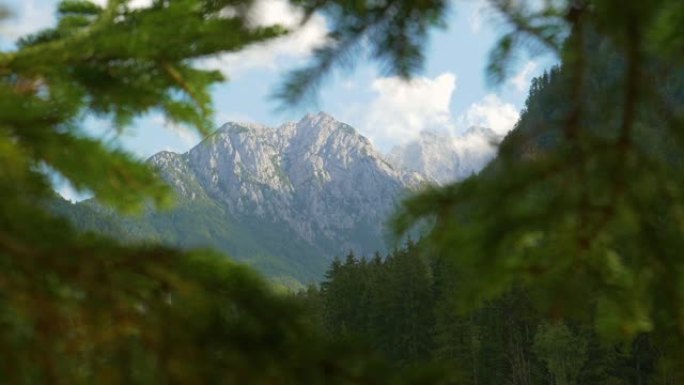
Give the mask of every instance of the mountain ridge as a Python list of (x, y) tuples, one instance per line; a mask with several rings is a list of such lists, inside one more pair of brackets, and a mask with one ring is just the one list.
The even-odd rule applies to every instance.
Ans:
[[(384, 225), (402, 199), (436, 180), (392, 163), (374, 147), (370, 140), (356, 131), (353, 127), (323, 112), (304, 116), (301, 120), (272, 127), (259, 124), (231, 122), (225, 124), (190, 150), (181, 154), (162, 150), (147, 160), (176, 192), (178, 200), (175, 209), (169, 212), (148, 211), (141, 218), (133, 219), (102, 212), (108, 220), (96, 219), (81, 227), (104, 231), (121, 238), (159, 242), (183, 248), (210, 247), (224, 252), (236, 260), (246, 262), (272, 277), (293, 277), (302, 282), (312, 282), (320, 279), (334, 256), (341, 256), (352, 250), (358, 255), (370, 255), (376, 251), (385, 252), (394, 244)], [(117, 222), (117, 226), (102, 225), (108, 221)], [(94, 207), (97, 203), (83, 203)]]

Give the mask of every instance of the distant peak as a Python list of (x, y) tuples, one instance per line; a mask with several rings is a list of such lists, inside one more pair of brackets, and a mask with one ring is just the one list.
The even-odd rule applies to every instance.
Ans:
[(318, 113), (314, 115), (316, 117), (322, 119), (334, 119), (334, 117), (326, 112), (324, 111), (319, 111)]
[(171, 151), (167, 150), (163, 150), (149, 157), (146, 161), (147, 163), (155, 165), (160, 165), (168, 163), (180, 158), (182, 155), (178, 153)]
[(151, 161), (152, 160), (157, 159), (172, 158), (181, 155), (177, 153), (172, 151), (167, 150), (163, 150), (148, 158), (147, 161)]
[(159, 152), (155, 155), (162, 156), (174, 156), (179, 155), (179, 154), (173, 151), (167, 150), (163, 150)]
[(357, 131), (351, 126), (336, 119), (331, 115), (325, 112), (321, 112), (314, 114), (310, 113), (306, 115), (296, 124), (299, 128), (309, 132), (325, 133), (329, 134), (338, 131), (350, 134), (359, 135)]
[(268, 128), (261, 124), (250, 122), (227, 122), (217, 131), (221, 132), (234, 133), (241, 133), (247, 131), (260, 131)]
[(336, 118), (325, 112), (321, 111), (315, 114), (311, 113), (306, 114), (300, 121), (301, 124), (305, 122), (310, 123), (314, 125), (325, 122), (336, 122)]

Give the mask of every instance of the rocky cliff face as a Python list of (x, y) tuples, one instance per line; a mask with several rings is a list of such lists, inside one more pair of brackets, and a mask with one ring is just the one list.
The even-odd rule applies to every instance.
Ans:
[(418, 188), (428, 180), (418, 173), (404, 171), (393, 166), (362, 136), (351, 127), (324, 113), (308, 115), (298, 122), (285, 124), (276, 128), (252, 124), (229, 123), (185, 154), (162, 152), (152, 157), (150, 161), (176, 190), (184, 203), (209, 200), (221, 207), (234, 221), (255, 224), (255, 237), (260, 237), (258, 227), (275, 229), (291, 235), (290, 240), (308, 245), (325, 260), (353, 249), (357, 254), (369, 254), (386, 247), (385, 223), (403, 195)]

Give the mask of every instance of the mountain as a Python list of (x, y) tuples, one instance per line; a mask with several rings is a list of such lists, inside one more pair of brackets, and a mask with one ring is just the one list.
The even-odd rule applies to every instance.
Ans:
[(463, 179), (479, 171), (490, 161), (495, 157), (498, 144), (503, 140), (503, 136), (496, 133), (491, 129), (483, 127), (472, 127), (459, 136), (453, 136), (447, 133), (423, 131), (418, 138), (404, 145), (396, 147), (388, 154), (387, 160), (398, 168), (409, 170), (413, 170), (440, 184), (445, 184)]
[(81, 227), (102, 231), (125, 239), (158, 241), (181, 247), (212, 247), (225, 252), (234, 258), (251, 264), (271, 277), (293, 277), (302, 282), (319, 280), (334, 256), (342, 256), (352, 249), (358, 255), (387, 250), (389, 238), (383, 225), (404, 195), (419, 188), (429, 180), (415, 172), (408, 172), (393, 166), (361, 135), (350, 126), (324, 113), (306, 116), (298, 122), (274, 128), (256, 124), (228, 123), (186, 153), (161, 152), (147, 160), (177, 192), (178, 204), (172, 212), (149, 212), (139, 219), (122, 218), (100, 207), (94, 202), (82, 203), (98, 215), (70, 214)]

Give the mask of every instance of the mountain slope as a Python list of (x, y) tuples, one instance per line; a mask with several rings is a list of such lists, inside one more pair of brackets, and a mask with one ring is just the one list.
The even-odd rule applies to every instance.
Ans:
[[(291, 277), (307, 282), (321, 278), (332, 257), (353, 250), (359, 255), (387, 249), (387, 238), (383, 225), (402, 197), (410, 191), (418, 189), (427, 180), (416, 173), (403, 171), (391, 166), (366, 138), (360, 135), (350, 126), (337, 121), (327, 114), (321, 113), (316, 115), (308, 115), (298, 122), (271, 128), (254, 124), (228, 123), (185, 154), (160, 152), (148, 160), (178, 193), (178, 205), (171, 213), (149, 212), (139, 219), (119, 218), (91, 202), (80, 204), (119, 223), (108, 232), (113, 236), (134, 240), (152, 240), (183, 247), (214, 247), (227, 253), (233, 258), (249, 263), (270, 276)], [(100, 219), (89, 224), (78, 218), (72, 218), (83, 227), (103, 231)]]

